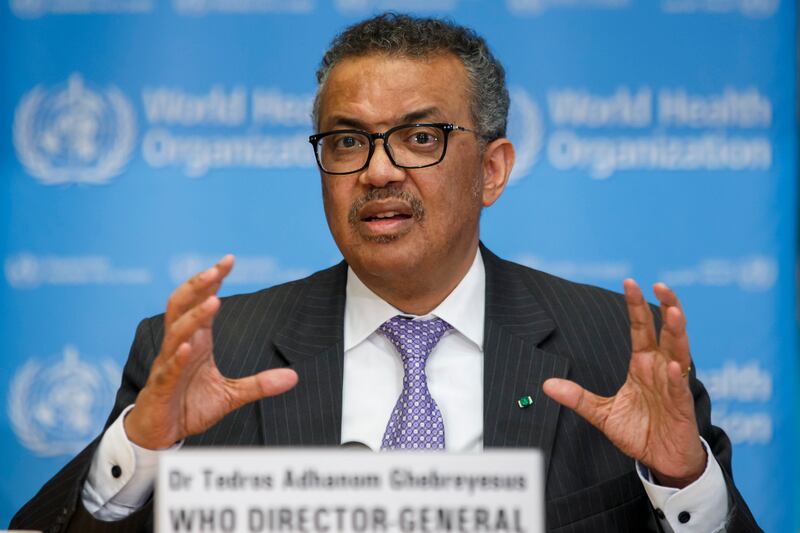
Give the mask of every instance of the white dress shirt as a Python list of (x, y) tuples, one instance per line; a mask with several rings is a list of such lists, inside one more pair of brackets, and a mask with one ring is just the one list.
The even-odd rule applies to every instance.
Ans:
[[(446, 299), (428, 315), (413, 318), (424, 319), (436, 316), (454, 326), (442, 338), (429, 356), (426, 367), (429, 389), (443, 416), (446, 450), (454, 452), (478, 452), (482, 450), (483, 425), (483, 336), (485, 305), (485, 273), (482, 259), (476, 249), (475, 259), (466, 275)], [(402, 313), (373, 292), (348, 268), (344, 326), (344, 374), (341, 443), (357, 442), (379, 451), (388, 420), (402, 389), (403, 368), (401, 359), (395, 348), (377, 329), (385, 320)], [(92, 515), (101, 520), (120, 520), (143, 506), (152, 493), (156, 474), (155, 467), (159, 452), (142, 448), (130, 442), (125, 434), (123, 422), (129, 406), (107, 430), (94, 456), (82, 494), (83, 504)], [(648, 470), (637, 463), (637, 471), (653, 507), (662, 511), (658, 514), (663, 530), (675, 533), (702, 533), (723, 531), (728, 511), (728, 495), (722, 471), (710, 452), (705, 472), (697, 481), (681, 490), (659, 486), (651, 482)], [(681, 524), (680, 513), (689, 513), (690, 521)]]
[[(485, 301), (485, 273), (481, 255), (477, 253), (472, 266), (459, 284), (443, 302), (427, 315), (414, 318), (429, 319), (436, 315), (454, 327), (444, 334), (427, 359), (426, 372), (429, 389), (442, 414), (445, 430), (445, 449), (454, 452), (480, 451), (482, 447), (483, 419), (483, 337)], [(342, 422), (342, 442), (360, 442), (375, 450), (379, 450), (388, 421), (402, 390), (403, 369), (402, 360), (391, 342), (377, 330), (384, 322), (397, 315), (412, 316), (397, 309), (377, 296), (352, 271), (348, 270), (344, 324), (344, 376)]]

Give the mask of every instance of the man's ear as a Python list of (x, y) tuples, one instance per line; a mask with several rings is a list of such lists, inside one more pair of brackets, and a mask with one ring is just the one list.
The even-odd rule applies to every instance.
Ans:
[(506, 138), (500, 138), (493, 141), (486, 146), (483, 156), (483, 170), (484, 176), (482, 192), (482, 203), (484, 207), (491, 206), (501, 195), (508, 181), (515, 159), (515, 151), (512, 143)]

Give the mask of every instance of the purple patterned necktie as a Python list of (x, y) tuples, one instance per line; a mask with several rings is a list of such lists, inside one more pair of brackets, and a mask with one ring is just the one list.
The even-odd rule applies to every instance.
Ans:
[(379, 327), (379, 331), (387, 337), (397, 349), (401, 356), (404, 368), (403, 389), (388, 422), (383, 439), (381, 449), (444, 449), (444, 427), (441, 412), (432, 397), (428, 388), (425, 370), (426, 360), (445, 332), (453, 327), (440, 318), (414, 321), (399, 315), (388, 320)]

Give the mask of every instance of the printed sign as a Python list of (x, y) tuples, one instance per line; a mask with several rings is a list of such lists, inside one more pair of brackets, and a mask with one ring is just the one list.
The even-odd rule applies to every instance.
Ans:
[(158, 533), (209, 531), (246, 533), (291, 532), (415, 532), (475, 531), (519, 533), (544, 532), (542, 456), (537, 450), (492, 451), (481, 454), (404, 453), (368, 453), (352, 450), (219, 450), (182, 450), (165, 454), (160, 461), (156, 491), (156, 525)]

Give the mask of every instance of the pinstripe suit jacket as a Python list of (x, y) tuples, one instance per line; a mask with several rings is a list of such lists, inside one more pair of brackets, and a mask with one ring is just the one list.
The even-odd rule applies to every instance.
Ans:
[[(623, 297), (595, 287), (576, 284), (502, 260), (481, 246), (486, 270), (486, 293), (484, 362), (484, 447), (535, 447), (543, 450), (546, 460), (547, 528), (555, 532), (631, 532), (658, 531), (657, 521), (631, 460), (617, 450), (604, 436), (568, 409), (562, 408), (542, 393), (542, 382), (551, 377), (571, 378), (596, 393), (612, 396), (625, 379), (630, 355), (629, 323)], [(343, 322), (345, 298), (346, 265), (342, 263), (311, 277), (251, 294), (225, 298), (215, 324), (215, 356), (222, 374), (239, 378), (265, 368), (289, 366), (297, 371), (301, 380), (291, 392), (241, 407), (205, 433), (187, 439), (186, 446), (235, 445), (270, 446), (337, 446), (340, 442), (343, 368)], [(56, 531), (152, 531), (152, 503), (121, 522), (103, 523), (92, 519), (80, 504), (80, 491), (99, 437), (57, 474), (12, 520), (12, 527)], [(710, 424), (710, 402), (703, 386), (691, 375), (700, 430), (721, 465), (728, 484), (732, 511), (728, 531), (760, 531), (731, 479), (731, 445), (723, 432)], [(139, 326), (108, 423), (116, 419), (123, 408), (132, 403), (145, 382), (163, 333), (163, 315), (144, 320)], [(518, 410), (514, 401), (525, 393), (535, 397), (532, 408)]]

